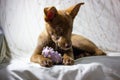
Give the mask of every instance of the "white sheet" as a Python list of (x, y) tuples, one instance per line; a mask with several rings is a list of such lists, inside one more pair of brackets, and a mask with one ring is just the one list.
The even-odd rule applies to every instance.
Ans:
[(5, 64), (1, 65), (0, 70), (0, 80), (120, 80), (120, 57), (85, 57), (87, 58), (82, 58), (76, 61), (75, 65), (71, 66), (67, 66), (57, 65), (50, 68), (48, 68), (42, 67), (37, 64), (31, 63), (29, 62), (25, 59), (18, 60), (18, 59), (13, 61), (7, 66), (5, 68)]
[(120, 44), (120, 39), (119, 41), (120, 36), (119, 31), (120, 33), (120, 13), (119, 15), (120, 7), (120, 1), (118, 0), (50, 0), (52, 1), (46, 0), (0, 0), (0, 25), (3, 29), (9, 46), (12, 53), (12, 56), (15, 57), (24, 56), (24, 54), (28, 54), (32, 52), (33, 52), (34, 48), (36, 47), (37, 39), (42, 30), (44, 29), (43, 8), (47, 6), (56, 6), (57, 9), (64, 9), (72, 5), (74, 5), (80, 2), (84, 2), (86, 3), (82, 6), (81, 7), (79, 12), (75, 19), (73, 27), (73, 32), (79, 34), (80, 34), (88, 38), (93, 41), (96, 45), (104, 50), (107, 50), (116, 52), (120, 52), (120, 46), (117, 44)]
[(1, 28), (0, 29), (0, 64), (3, 62), (8, 62), (9, 61), (11, 56), (10, 57), (10, 52), (5, 38), (4, 34)]
[[(11, 51), (12, 57), (16, 57), (10, 62), (12, 63), (4, 64), (0, 64), (0, 80), (120, 80), (120, 57), (95, 57), (83, 58), (77, 61), (75, 65), (71, 66), (54, 66), (50, 68), (45, 68), (38, 66), (40, 65), (34, 64), (29, 62), (29, 58), (26, 56), (28, 55), (30, 56), (34, 49), (37, 41), (37, 38), (39, 34), (44, 27), (43, 14), (43, 8), (46, 6), (54, 5), (55, 6), (59, 9), (63, 9), (80, 2), (85, 2), (85, 5), (81, 7), (81, 8), (74, 22), (74, 29), (73, 31), (78, 34), (81, 34), (92, 40), (96, 44), (101, 48), (105, 50), (113, 51), (119, 54), (120, 50), (120, 39), (119, 41), (120, 36), (119, 31), (120, 33), (120, 13), (119, 15), (120, 7), (120, 1), (118, 0), (50, 0), (0, 0), (0, 25), (3, 29), (8, 43)], [(112, 55), (116, 55), (113, 52)]]

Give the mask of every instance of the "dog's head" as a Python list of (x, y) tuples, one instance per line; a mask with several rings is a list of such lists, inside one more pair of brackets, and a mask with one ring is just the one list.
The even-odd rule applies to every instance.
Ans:
[(59, 47), (64, 50), (66, 50), (70, 49), (72, 45), (71, 41), (71, 37), (73, 26), (73, 21), (78, 12), (81, 5), (85, 3), (80, 3), (76, 5), (69, 8), (65, 10), (58, 10), (54, 7), (50, 7), (44, 8), (44, 12), (45, 16), (46, 27), (47, 31), (51, 38), (58, 46)]

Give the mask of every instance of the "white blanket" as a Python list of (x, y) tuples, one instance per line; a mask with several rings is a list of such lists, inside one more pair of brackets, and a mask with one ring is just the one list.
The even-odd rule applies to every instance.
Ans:
[[(120, 80), (120, 57), (92, 57), (84, 58), (77, 60), (76, 59), (76, 64), (72, 66), (64, 66), (60, 65), (49, 68), (40, 67), (38, 64), (34, 64), (29, 62), (29, 58), (26, 58), (25, 55), (26, 55), (33, 52), (33, 51), (36, 46), (38, 36), (44, 27), (43, 10), (44, 6), (55, 6), (59, 9), (64, 9), (72, 5), (76, 4), (80, 2), (85, 2), (85, 5), (81, 7), (81, 8), (78, 14), (75, 19), (74, 23), (73, 32), (78, 33), (76, 34), (81, 34), (86, 37), (93, 41), (97, 46), (105, 50), (117, 52), (115, 54), (113, 53), (108, 55), (120, 55), (120, 45), (119, 47), (120, 42), (119, 37), (120, 39), (120, 33), (119, 35), (120, 29), (120, 0), (0, 0), (0, 26), (3, 30), (8, 43), (8, 45), (11, 51), (11, 56), (16, 58), (9, 63), (7, 64), (0, 64), (0, 80)], [(4, 58), (2, 57), (7, 54), (4, 53), (3, 52), (1, 57)], [(2, 61), (3, 59), (0, 59)]]
[(12, 61), (8, 66), (5, 66), (5, 64), (2, 64), (0, 70), (0, 80), (120, 80), (120, 61), (120, 57), (86, 57), (88, 58), (83, 58), (76, 60), (76, 61), (75, 65), (71, 66), (57, 65), (50, 68), (48, 68), (42, 67), (37, 64), (35, 64), (28, 62), (25, 59), (17, 60)]
[(32, 53), (37, 44), (36, 45), (37, 41), (39, 35), (44, 28), (44, 20), (43, 11), (44, 7), (49, 6), (54, 6), (58, 9), (65, 9), (69, 7), (78, 3), (82, 2), (86, 3), (82, 6), (81, 6), (80, 10), (74, 21), (73, 28), (73, 32), (77, 34), (80, 34), (88, 38), (94, 42), (98, 47), (103, 49), (106, 50), (117, 52), (120, 52), (120, 45), (119, 47), (120, 42), (119, 37), (120, 39), (120, 33), (119, 35), (120, 29), (120, 12), (119, 14), (120, 8), (120, 1), (118, 0), (50, 0), (52, 1), (46, 0), (0, 0), (0, 25), (3, 29), (5, 34), (6, 40), (7, 38), (8, 45), (12, 53), (12, 57), (17, 56), (24, 56), (25, 53)]

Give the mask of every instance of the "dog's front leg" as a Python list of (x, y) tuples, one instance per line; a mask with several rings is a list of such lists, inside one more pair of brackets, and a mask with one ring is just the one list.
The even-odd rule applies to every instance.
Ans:
[(47, 46), (48, 45), (50, 41), (48, 40), (50, 40), (48, 36), (44, 33), (43, 33), (39, 36), (38, 41), (38, 42), (37, 46), (34, 51), (33, 56), (32, 54), (30, 61), (31, 59), (31, 62), (37, 63), (41, 65), (42, 66), (47, 67), (51, 67), (52, 65), (52, 60), (43, 56), (42, 53), (43, 48)]
[(64, 52), (63, 59), (63, 64), (66, 65), (73, 65), (74, 63), (74, 56), (72, 51), (70, 51), (65, 53)]
[(39, 46), (37, 46), (35, 50), (33, 55), (32, 55), (30, 60), (32, 61), (30, 62), (34, 62), (40, 64), (42, 66), (47, 67), (51, 67), (52, 65), (52, 60), (48, 58), (46, 58), (43, 56), (41, 50), (42, 52), (42, 48)]

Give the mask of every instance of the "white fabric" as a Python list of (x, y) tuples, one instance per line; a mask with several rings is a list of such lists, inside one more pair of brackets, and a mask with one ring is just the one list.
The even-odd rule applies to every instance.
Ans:
[(26, 59), (17, 60), (19, 59), (14, 60), (7, 66), (4, 65), (6, 64), (0, 65), (0, 80), (120, 80), (120, 67), (119, 60), (120, 62), (120, 57), (87, 57), (89, 58), (84, 58), (77, 60), (76, 59), (76, 64), (72, 66), (63, 66), (59, 65), (51, 67), (52, 68), (47, 68), (39, 66), (38, 64), (34, 64), (29, 62), (28, 63)]
[(43, 8), (47, 6), (56, 6), (58, 10), (59, 9), (63, 9), (67, 8), (72, 5), (74, 5), (80, 2), (84, 2), (86, 3), (82, 6), (81, 7), (79, 12), (75, 19), (74, 24), (74, 28), (73, 32), (79, 34), (80, 34), (88, 38), (93, 41), (96, 45), (105, 50), (113, 51), (115, 52), (119, 52), (120, 50), (120, 46), (117, 44), (120, 44), (120, 39), (119, 41), (120, 36), (119, 31), (120, 33), (120, 13), (119, 15), (120, 8), (120, 4), (119, 0), (49, 0), (51, 1), (47, 0), (0, 0), (0, 25), (3, 29), (5, 33), (5, 35), (11, 51), (13, 55), (19, 57), (19, 56), (23, 56), (26, 54), (30, 54), (34, 49), (36, 45), (38, 36), (40, 33), (44, 28), (43, 12)]
[[(95, 57), (93, 57), (89, 59), (84, 58), (80, 60), (79, 60), (77, 64), (72, 66), (56, 66), (49, 68), (43, 68), (36, 64), (33, 64), (29, 62), (29, 58), (35, 47), (39, 33), (44, 29), (43, 10), (44, 7), (53, 5), (57, 7), (59, 9), (64, 9), (70, 6), (80, 2), (85, 2), (85, 6), (81, 6), (81, 8), (78, 14), (75, 19), (74, 24), (74, 28), (73, 32), (78, 34), (82, 34), (83, 35), (91, 40), (101, 48), (105, 50), (112, 51), (119, 54), (116, 54), (120, 56), (120, 39), (119, 41), (120, 36), (119, 31), (120, 33), (120, 13), (119, 15), (120, 7), (120, 1), (118, 0), (0, 0), (0, 27), (2, 27), (4, 31), (9, 47), (11, 51), (12, 57), (16, 57), (11, 61), (13, 62), (6, 64), (1, 64), (0, 67), (0, 80), (89, 80), (120, 80), (120, 58), (118, 57), (110, 58), (99, 57), (101, 58)], [(111, 55), (115, 55), (114, 53), (109, 54)]]
[(6, 41), (5, 38), (4, 34), (1, 28), (0, 29), (0, 64), (4, 62), (8, 62), (10, 59), (11, 58), (9, 49)]

